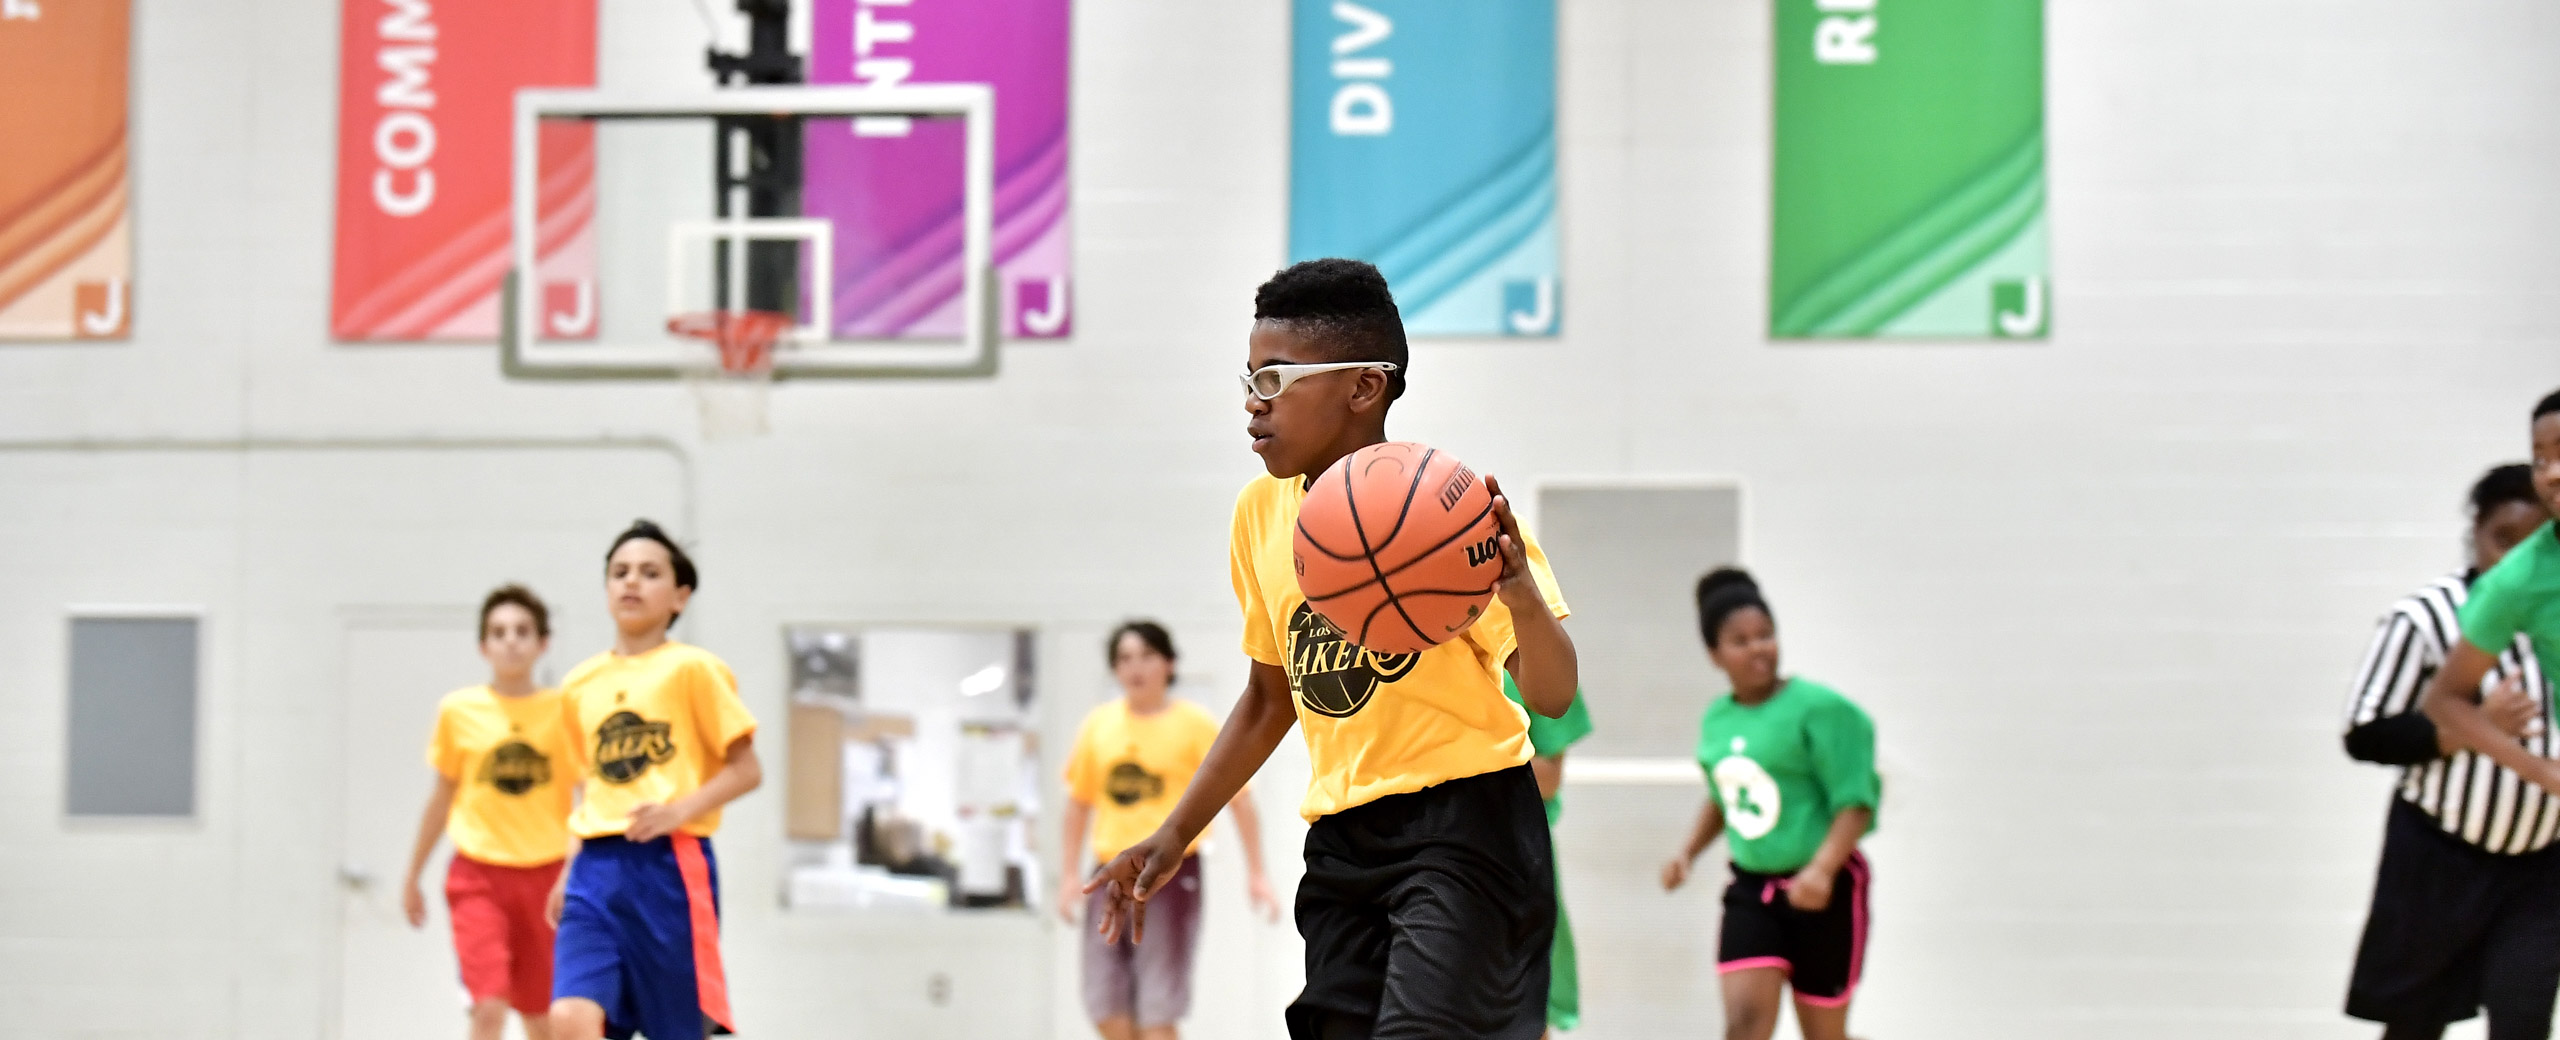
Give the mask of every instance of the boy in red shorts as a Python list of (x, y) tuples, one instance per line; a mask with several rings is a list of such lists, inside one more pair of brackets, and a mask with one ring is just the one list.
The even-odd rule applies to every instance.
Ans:
[(499, 1040), (510, 1007), (522, 1017), (528, 1040), (547, 1040), (555, 935), (543, 909), (567, 849), (570, 780), (563, 759), (565, 735), (558, 691), (537, 689), (530, 675), (549, 637), (547, 608), (531, 591), (511, 584), (489, 593), (481, 612), (481, 651), (494, 672), (489, 683), (455, 691), (443, 698), (426, 756), (438, 779), (424, 813), (402, 891), (405, 914), (413, 927), (423, 927), (427, 913), (419, 877), (440, 836), (450, 833), (455, 846), (445, 885), (462, 982), (470, 999), (471, 1040)]

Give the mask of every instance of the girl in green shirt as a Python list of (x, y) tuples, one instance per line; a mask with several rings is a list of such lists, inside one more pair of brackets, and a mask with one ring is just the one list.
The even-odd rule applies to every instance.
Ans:
[(1702, 634), (1712, 662), (1730, 678), (1732, 691), (1711, 703), (1702, 720), (1698, 757), (1711, 792), (1678, 856), (1665, 866), (1662, 881), (1667, 892), (1685, 883), (1695, 858), (1720, 834), (1727, 834), (1735, 878), (1725, 891), (1718, 959), (1729, 1039), (1766, 1040), (1774, 1033), (1782, 990), (1793, 986), (1796, 1015), (1805, 1040), (1844, 1040), (1849, 1003), (1861, 973), (1868, 931), (1869, 869), (1857, 843), (1873, 827), (1881, 788), (1874, 768), (1873, 725), (1861, 708), (1835, 691), (1802, 678), (1782, 678), (1773, 615), (1752, 578), (1739, 568), (1720, 568), (1701, 579), (1695, 590)]

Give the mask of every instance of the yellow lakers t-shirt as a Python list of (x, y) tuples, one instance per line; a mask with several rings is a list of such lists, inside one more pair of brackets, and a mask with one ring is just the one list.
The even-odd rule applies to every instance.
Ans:
[[(1169, 700), (1164, 709), (1145, 716), (1132, 712), (1125, 699), (1114, 699), (1087, 714), (1066, 763), (1065, 780), (1069, 795), (1094, 807), (1092, 835), (1096, 861), (1106, 861), (1158, 830), (1183, 795), (1217, 735), (1219, 724), (1207, 711), (1188, 701)], [(1190, 851), (1196, 852), (1200, 841), (1195, 838)]]
[[(1237, 497), (1231, 537), (1231, 575), (1244, 618), (1243, 650), (1254, 660), (1286, 670), (1310, 757), (1311, 779), (1300, 813), (1309, 821), (1384, 797), (1527, 763), (1532, 757), (1525, 711), (1501, 692), (1505, 663), (1517, 645), (1510, 612), (1498, 599), (1459, 637), (1416, 654), (1380, 654), (1357, 647), (1306, 605), (1295, 576), (1291, 539), (1306, 485), (1300, 479), (1263, 476), (1249, 483)], [(1551, 611), (1561, 619), (1569, 612), (1541, 549), (1531, 538), (1524, 549)]]
[[(626, 657), (607, 651), (576, 666), (562, 683), (562, 704), (572, 738), (568, 750), (582, 783), (580, 804), (570, 819), (570, 829), (583, 839), (624, 833), (631, 812), (643, 804), (663, 804), (693, 792), (722, 768), (729, 745), (754, 731), (757, 724), (738, 698), (735, 678), (724, 662), (703, 649), (671, 641), (644, 653)], [(707, 838), (717, 830), (721, 814), (715, 810), (684, 825), (682, 832)]]
[(563, 759), (566, 743), (558, 690), (544, 690), (517, 697), (502, 696), (485, 684), (457, 690), (443, 697), (425, 756), (428, 765), (457, 786), (445, 828), (459, 854), (483, 863), (513, 867), (539, 866), (562, 859), (566, 854), (572, 778)]

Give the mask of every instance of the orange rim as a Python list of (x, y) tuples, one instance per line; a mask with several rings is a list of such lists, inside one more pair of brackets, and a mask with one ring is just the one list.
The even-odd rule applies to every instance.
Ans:
[(791, 326), (791, 316), (778, 312), (757, 310), (702, 311), (668, 318), (667, 329), (672, 334), (711, 341), (717, 346), (720, 366), (732, 375), (770, 372), (773, 346)]

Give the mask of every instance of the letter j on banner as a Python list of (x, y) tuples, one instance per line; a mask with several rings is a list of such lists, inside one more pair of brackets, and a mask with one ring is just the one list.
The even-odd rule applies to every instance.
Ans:
[(1410, 333), (1445, 336), (1553, 336), (1561, 330), (1555, 147), (1555, 0), (1293, 0), (1290, 253), (1292, 261), (1339, 255), (1369, 260), (1386, 274)]
[(2042, 0), (1777, 0), (1770, 332), (1773, 338), (2045, 338), (2051, 322), (2044, 173)]

